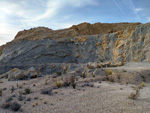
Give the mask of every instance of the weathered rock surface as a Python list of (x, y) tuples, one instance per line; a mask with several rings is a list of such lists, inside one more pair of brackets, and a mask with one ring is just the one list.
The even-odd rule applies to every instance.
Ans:
[[(114, 66), (123, 65), (125, 61), (131, 62), (129, 61), (140, 62), (150, 62), (150, 23), (144, 24), (137, 23), (133, 24), (121, 23), (123, 24), (95, 24), (93, 25), (86, 23), (75, 26), (72, 26), (71, 28), (63, 30), (59, 30), (55, 31), (45, 28), (35, 28), (30, 30), (24, 31), (19, 32), (15, 38), (15, 40), (11, 42), (0, 48), (1, 52), (0, 59), (0, 69), (1, 69), (0, 73), (3, 73), (12, 69), (16, 67), (22, 69), (26, 69), (30, 67), (33, 67), (42, 72), (50, 73), (55, 72), (61, 69), (61, 63), (69, 63), (74, 65), (85, 64), (89, 62), (98, 62), (90, 65), (94, 67), (99, 66), (97, 67), (106, 66)], [(72, 34), (72, 29), (79, 32), (76, 34)], [(102, 34), (106, 32), (108, 34)], [(104, 28), (101, 26), (105, 26)], [(99, 30), (102, 29), (104, 30)]]
[(24, 79), (24, 71), (17, 68), (15, 68), (6, 73), (2, 75), (1, 74), (1, 78), (8, 78), (8, 80), (19, 80)]
[(39, 75), (38, 74), (34, 67), (29, 68), (26, 72), (27, 76), (27, 77), (31, 78), (35, 78)]
[(30, 79), (35, 78), (39, 75), (38, 74), (34, 67), (30, 67), (27, 71), (23, 70), (18, 69), (20, 68), (15, 68), (1, 75), (0, 78), (8, 78), (9, 82), (11, 80), (17, 80)]
[(28, 40), (33, 40), (50, 39), (58, 39), (72, 37), (76, 36), (91, 35), (99, 35), (111, 33), (126, 29), (128, 27), (133, 27), (137, 25), (140, 25), (141, 23), (110, 23), (97, 23), (93, 24), (87, 23), (86, 22), (78, 25), (74, 25), (68, 29), (56, 30), (55, 31), (48, 28), (42, 27), (35, 28), (28, 30), (21, 31), (16, 35), (15, 40), (23, 39)]

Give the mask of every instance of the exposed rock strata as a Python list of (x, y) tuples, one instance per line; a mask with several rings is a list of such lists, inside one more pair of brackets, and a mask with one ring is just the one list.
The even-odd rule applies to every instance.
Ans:
[[(105, 63), (110, 62), (110, 66), (123, 65), (125, 61), (131, 62), (129, 61), (144, 62), (150, 62), (150, 50), (149, 52), (150, 44), (150, 24), (139, 24), (141, 23), (133, 24), (129, 24), (125, 23), (119, 24), (117, 28), (116, 24), (95, 24), (93, 25), (86, 23), (74, 26), (68, 29), (55, 31), (45, 28), (36, 28), (26, 31), (19, 32), (15, 38), (15, 40), (10, 43), (8, 43), (5, 47), (1, 47), (0, 65), (3, 69), (7, 64), (7, 66), (16, 65), (20, 66), (23, 65), (30, 65), (36, 67), (33, 65), (39, 65), (55, 63), (73, 63), (75, 64), (93, 62)], [(79, 31), (72, 34), (72, 30)], [(109, 26), (105, 29), (107, 25), (111, 25), (109, 30)], [(59, 38), (58, 41), (54, 39)], [(106, 26), (102, 29), (103, 27), (98, 26)], [(102, 34), (106, 32), (108, 34)]]
[(50, 39), (58, 39), (72, 37), (76, 36), (91, 35), (99, 35), (111, 33), (126, 29), (128, 27), (136, 27), (134, 26), (142, 24), (140, 23), (115, 23), (111, 24), (107, 23), (97, 23), (93, 24), (87, 23), (82, 23), (78, 25), (74, 25), (71, 27), (66, 29), (58, 30), (53, 30), (43, 27), (33, 28), (33, 29), (21, 31), (16, 35), (15, 40), (23, 39), (28, 40), (33, 40)]

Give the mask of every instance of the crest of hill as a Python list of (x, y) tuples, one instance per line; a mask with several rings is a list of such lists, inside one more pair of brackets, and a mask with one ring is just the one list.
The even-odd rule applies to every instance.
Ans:
[(130, 27), (134, 27), (142, 23), (94, 23), (96, 24), (85, 23), (87, 22), (76, 25), (73, 25), (72, 27), (64, 29), (58, 30), (54, 30), (44, 27), (31, 28), (31, 29), (18, 32), (18, 34), (16, 35), (14, 40), (21, 40), (19, 39), (28, 40), (34, 40), (51, 39), (56, 39), (72, 37), (76, 36), (89, 35), (99, 35), (111, 33), (126, 29), (126, 28)]

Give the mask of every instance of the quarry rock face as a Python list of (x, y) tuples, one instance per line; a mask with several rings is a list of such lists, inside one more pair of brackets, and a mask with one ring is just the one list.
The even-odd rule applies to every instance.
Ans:
[(22, 68), (26, 66), (28, 68), (34, 66), (38, 71), (39, 67), (42, 70), (44, 66), (49, 69), (51, 69), (51, 67), (56, 68), (52, 71), (59, 69), (62, 63), (66, 63), (75, 64), (72, 66), (79, 64), (85, 64), (90, 62), (103, 63), (109, 63), (109, 65), (122, 65), (126, 62), (150, 62), (150, 24), (130, 23), (106, 24), (97, 23), (95, 24), (82, 23), (82, 24), (77, 25), (67, 29), (54, 31), (50, 29), (42, 27), (32, 29), (19, 32), (13, 41), (5, 45), (0, 47), (0, 67), (2, 71), (0, 73), (4, 73), (4, 71), (9, 69), (12, 67), (22, 67)]

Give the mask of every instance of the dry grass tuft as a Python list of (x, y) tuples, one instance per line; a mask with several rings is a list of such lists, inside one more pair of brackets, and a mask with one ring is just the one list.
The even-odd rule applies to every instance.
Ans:
[(141, 82), (139, 86), (133, 90), (137, 91), (135, 93), (131, 93), (129, 97), (127, 98), (135, 100), (140, 96), (140, 90), (143, 89), (144, 86), (145, 88), (146, 84), (147, 83)]
[(56, 80), (56, 85), (57, 87), (61, 87), (64, 86), (64, 81), (60, 80), (58, 80), (57, 82)]
[(106, 71), (105, 69), (106, 75), (112, 75), (112, 70), (111, 69), (107, 69)]

